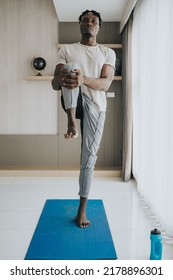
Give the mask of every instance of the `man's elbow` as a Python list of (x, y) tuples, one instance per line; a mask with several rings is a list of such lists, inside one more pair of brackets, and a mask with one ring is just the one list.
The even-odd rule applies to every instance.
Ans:
[(57, 90), (56, 91), (61, 89), (60, 85), (59, 85), (55, 79), (54, 77), (51, 82), (51, 83), (53, 90)]
[(105, 91), (108, 91), (112, 83), (112, 79), (111, 82), (109, 79), (105, 85)]
[(53, 88), (55, 90), (56, 90), (54, 78), (51, 80), (52, 89)]

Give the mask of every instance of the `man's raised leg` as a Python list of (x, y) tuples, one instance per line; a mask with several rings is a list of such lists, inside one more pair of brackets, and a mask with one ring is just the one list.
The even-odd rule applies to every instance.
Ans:
[[(73, 139), (78, 137), (78, 132), (76, 118), (76, 111), (77, 103), (79, 92), (79, 87), (73, 89), (69, 89), (65, 87), (62, 87), (62, 91), (63, 95), (65, 108), (67, 113), (68, 123), (67, 133), (63, 136), (67, 139)], [(64, 65), (64, 69), (67, 70), (71, 71), (79, 68), (77, 64), (73, 62), (72, 62)]]
[(69, 108), (65, 111), (67, 112), (68, 123), (68, 127), (67, 132), (64, 136), (66, 139), (70, 139), (73, 138), (73, 139), (78, 137), (78, 131), (76, 119), (76, 108)]

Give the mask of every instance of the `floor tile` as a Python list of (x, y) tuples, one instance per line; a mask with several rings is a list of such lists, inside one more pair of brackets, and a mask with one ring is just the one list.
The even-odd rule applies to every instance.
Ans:
[[(0, 177), (0, 260), (17, 259), (23, 259), (28, 247), (44, 205), (47, 199), (78, 199), (78, 177)], [(119, 260), (149, 259), (150, 249), (150, 232), (153, 226), (152, 220), (150, 220), (144, 208), (136, 189), (135, 181), (123, 182), (120, 178), (94, 177), (90, 193), (90, 199), (102, 199), (103, 201), (112, 236)], [(163, 242), (163, 259), (173, 259), (173, 244), (170, 242)]]

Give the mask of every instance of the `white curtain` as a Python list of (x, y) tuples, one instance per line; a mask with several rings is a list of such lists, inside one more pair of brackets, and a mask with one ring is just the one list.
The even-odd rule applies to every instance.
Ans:
[(132, 16), (128, 21), (124, 29), (122, 34), (123, 44), (123, 62), (122, 66), (123, 80), (123, 89), (122, 93), (123, 107), (123, 141), (122, 162), (122, 176), (124, 181), (129, 181), (132, 175), (132, 21)]
[(169, 236), (173, 236), (173, 181), (172, 177), (173, 173), (173, 30), (173, 0), (139, 0), (135, 9), (133, 16), (132, 43), (132, 81), (133, 103), (133, 174), (136, 179), (139, 193), (154, 215), (157, 221), (159, 221), (162, 230)]

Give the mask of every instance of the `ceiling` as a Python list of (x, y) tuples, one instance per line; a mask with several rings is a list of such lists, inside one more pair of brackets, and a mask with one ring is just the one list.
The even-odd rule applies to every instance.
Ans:
[(126, 6), (131, 0), (104, 0), (106, 1), (97, 0), (53, 0), (58, 18), (60, 22), (74, 22), (78, 21), (78, 18), (81, 13), (86, 10), (95, 10), (100, 13), (101, 13), (101, 17), (103, 21), (109, 21), (113, 22), (117, 21), (121, 21), (123, 14), (124, 11)]

